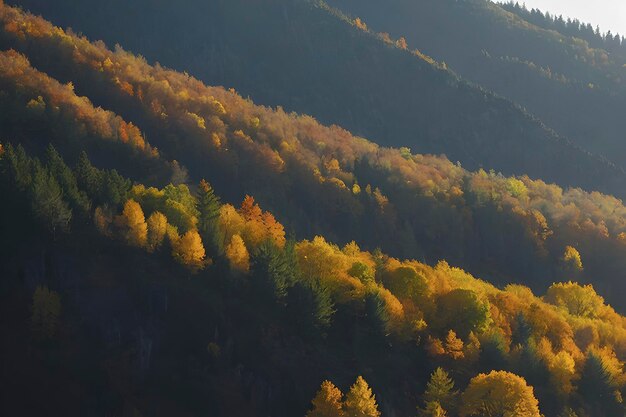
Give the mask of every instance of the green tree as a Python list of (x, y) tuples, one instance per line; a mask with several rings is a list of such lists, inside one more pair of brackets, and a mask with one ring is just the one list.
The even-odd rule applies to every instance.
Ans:
[(451, 329), (462, 338), (467, 338), (470, 332), (481, 333), (485, 328), (488, 323), (489, 317), (489, 308), (487, 304), (479, 300), (475, 292), (465, 289), (455, 289), (441, 296), (437, 301), (437, 306), (436, 321), (440, 329), (445, 330)]
[(101, 196), (102, 180), (102, 175), (100, 171), (92, 165), (86, 153), (83, 151), (79, 156), (79, 158), (75, 168), (76, 177), (78, 186), (87, 193), (90, 198), (97, 201), (100, 204), (107, 204), (109, 201), (102, 201)]
[(221, 255), (224, 250), (223, 245), (218, 232), (218, 221), (220, 214), (221, 203), (219, 197), (216, 196), (214, 191), (210, 184), (203, 179), (200, 183), (197, 198), (198, 224), (198, 230), (203, 240), (209, 247), (212, 253), (216, 255)]
[(578, 393), (584, 398), (587, 410), (591, 415), (598, 416), (617, 416), (624, 411), (620, 399), (615, 381), (613, 377), (605, 365), (601, 357), (592, 351), (588, 353), (581, 373), (581, 377), (578, 386)]
[(375, 397), (371, 389), (362, 376), (359, 376), (354, 384), (350, 389), (346, 396), (346, 400), (344, 404), (344, 408), (346, 417), (379, 417), (381, 413), (379, 412)]
[(68, 205), (63, 198), (63, 193), (60, 185), (47, 169), (37, 161), (35, 167), (30, 191), (32, 208), (37, 218), (40, 219), (47, 229), (54, 233), (58, 230), (67, 230), (69, 226), (72, 216), (72, 212)]
[(428, 415), (434, 415), (426, 413), (430, 404), (436, 403), (446, 411), (452, 413), (456, 411), (458, 395), (460, 393), (454, 389), (454, 382), (445, 370), (439, 367), (432, 374), (425, 391), (424, 396), (424, 401), (426, 408), (422, 411)]
[(58, 182), (62, 189), (64, 195), (69, 201), (72, 208), (83, 214), (88, 213), (91, 204), (86, 194), (78, 188), (76, 177), (70, 168), (65, 163), (63, 159), (51, 143), (46, 150), (46, 157), (48, 169)]

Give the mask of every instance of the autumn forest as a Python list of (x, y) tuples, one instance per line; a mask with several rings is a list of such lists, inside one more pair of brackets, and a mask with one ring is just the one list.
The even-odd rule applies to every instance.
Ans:
[(626, 42), (620, 36), (515, 3), (494, 3), (484, 0), (390, 0), (385, 8), (375, 0), (186, 0), (182, 1), (0, 0), (0, 191), (5, 198), (0, 206), (0, 414), (25, 416), (406, 417), (619, 417), (626, 415), (626, 163)]

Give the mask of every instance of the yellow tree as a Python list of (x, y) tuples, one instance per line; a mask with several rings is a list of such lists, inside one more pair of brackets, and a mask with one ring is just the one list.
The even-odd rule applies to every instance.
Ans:
[(151, 214), (147, 220), (148, 236), (147, 234), (148, 250), (153, 251), (159, 248), (163, 242), (167, 231), (167, 220), (166, 216), (161, 213), (157, 211)]
[(369, 386), (362, 376), (359, 376), (354, 384), (350, 389), (346, 396), (346, 400), (344, 405), (344, 409), (346, 417), (379, 417), (381, 413), (378, 411), (378, 407), (374, 396)]
[(241, 214), (230, 204), (225, 204), (220, 208), (220, 212), (218, 220), (218, 229), (220, 236), (222, 246), (228, 245), (235, 234), (241, 234), (245, 226), (245, 220)]
[(576, 271), (582, 271), (583, 267), (581, 256), (578, 250), (571, 246), (566, 246), (562, 259), (563, 263), (568, 267)]
[(60, 298), (58, 293), (42, 286), (37, 286), (33, 295), (31, 323), (33, 332), (36, 338), (42, 340), (50, 339), (54, 337), (57, 330), (61, 307)]
[(339, 389), (330, 381), (324, 381), (312, 402), (312, 409), (307, 412), (306, 417), (343, 417), (344, 413), (342, 407), (342, 399), (343, 395)]
[(134, 200), (130, 199), (125, 203), (122, 215), (122, 223), (124, 227), (124, 239), (131, 245), (139, 247), (145, 247), (147, 242), (147, 225), (145, 219), (144, 213), (140, 205)]
[(182, 264), (187, 266), (196, 271), (200, 269), (204, 266), (204, 261), (206, 254), (201, 238), (197, 230), (193, 229), (187, 232), (176, 241), (174, 242), (173, 249), (173, 255), (176, 260)]
[(493, 417), (507, 416), (526, 417), (541, 417), (538, 406), (538, 402), (534, 395), (532, 387), (528, 386), (524, 378), (505, 371), (493, 371), (488, 374), (480, 374), (473, 378), (462, 396), (462, 403), (460, 411), (460, 417), (472, 416)]
[(238, 234), (235, 234), (228, 245), (225, 250), (225, 254), (230, 264), (231, 268), (237, 271), (244, 272), (248, 272), (250, 267), (249, 260), (249, 253), (243, 240)]
[(463, 352), (464, 345), (463, 341), (457, 337), (456, 333), (451, 329), (446, 336), (445, 347), (446, 354), (450, 357), (455, 360), (464, 358), (464, 350)]
[(604, 305), (604, 299), (599, 295), (595, 291), (591, 285), (582, 286), (571, 281), (566, 283), (557, 283), (552, 285), (548, 290), (544, 298), (549, 303), (566, 309), (571, 314), (584, 317), (592, 318), (596, 318), (601, 312)]

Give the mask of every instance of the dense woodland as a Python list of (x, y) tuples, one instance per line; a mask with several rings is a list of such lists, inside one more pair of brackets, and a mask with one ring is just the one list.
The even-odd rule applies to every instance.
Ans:
[(614, 34), (609, 30), (605, 33), (601, 32), (599, 25), (594, 28), (590, 23), (585, 23), (575, 18), (570, 18), (564, 19), (562, 15), (551, 15), (548, 11), (544, 14), (541, 10), (533, 8), (529, 10), (524, 3), (510, 1), (505, 3), (499, 3), (505, 10), (510, 11), (518, 15), (530, 23), (546, 29), (554, 30), (566, 36), (583, 39), (588, 42), (590, 46), (621, 55), (626, 55), (626, 39), (618, 33)]
[(404, 38), (409, 49), (417, 49), (436, 60), (445, 63), (455, 73), (517, 103), (558, 133), (584, 149), (607, 158), (623, 168), (626, 161), (626, 149), (624, 142), (625, 121), (622, 116), (626, 103), (624, 84), (626, 77), (626, 56), (604, 42), (593, 41), (586, 36), (548, 24), (536, 13), (529, 16), (519, 9), (510, 6), (502, 7), (487, 0), (392, 0), (385, 2), (384, 14), (380, 12), (380, 2), (376, 0), (328, 0), (329, 4), (364, 22), (372, 32), (388, 33), (392, 39)]
[[(603, 158), (619, 164), (617, 156), (625, 150), (592, 148), (583, 145), (602, 142), (602, 130), (624, 125), (619, 102), (599, 107), (612, 114), (611, 123), (571, 129), (582, 134), (577, 149), (568, 142), (574, 140), (523, 109), (521, 105), (461, 79), (443, 64), (452, 62), (432, 54), (426, 46), (409, 38), (409, 34), (389, 29), (366, 30), (370, 16), (355, 14), (350, 18), (319, 0), (271, 0), (262, 2), (249, 0), (185, 0), (181, 2), (142, 0), (77, 1), (73, 0), (21, 0), (8, 2), (25, 7), (93, 39), (101, 39), (111, 46), (117, 44), (176, 70), (187, 72), (208, 84), (234, 88), (245, 97), (249, 96), (259, 103), (311, 115), (324, 124), (335, 124), (383, 145), (409, 148), (420, 154), (442, 154), (470, 169), (494, 169), (507, 175), (528, 175), (564, 186), (574, 186), (624, 196), (624, 166), (614, 166)], [(432, 44), (440, 42), (451, 50), (466, 49), (466, 41), (475, 37), (463, 33), (454, 41), (444, 39), (463, 18), (457, 16), (444, 30), (443, 23), (431, 18), (431, 31), (420, 37)], [(601, 85), (607, 77), (603, 67), (599, 69), (570, 59), (561, 65), (574, 68), (577, 75), (592, 72), (587, 82)], [(542, 56), (563, 57), (562, 46), (557, 40), (542, 50)], [(430, 0), (427, 9), (435, 10), (465, 2)], [(544, 98), (540, 101), (549, 109), (573, 103), (569, 98), (549, 102)], [(610, 70), (623, 76), (624, 68), (610, 61)], [(589, 120), (582, 111), (571, 118), (573, 122)], [(481, 20), (470, 29), (494, 26)], [(543, 64), (559, 74), (564, 71), (558, 66)], [(500, 33), (484, 36), (489, 41), (501, 38)], [(388, 15), (393, 2), (386, 2), (386, 12), (375, 15)], [(589, 50), (589, 61), (602, 51)], [(357, 1), (377, 7), (381, 2)], [(376, 32), (390, 32), (392, 37), (380, 35)], [(399, 41), (402, 36), (409, 40), (408, 45)], [(358, 16), (365, 25), (355, 24)], [(507, 84), (513, 81), (495, 77)], [(520, 91), (534, 91), (525, 86)], [(569, 109), (559, 114), (569, 116)], [(486, 83), (489, 89), (502, 93)]]
[[(258, 105), (231, 90), (206, 85), (186, 73), (175, 72), (117, 47), (114, 51), (0, 1), (0, 193), (9, 197), (0, 209), (0, 328), (6, 337), (0, 345), (2, 380), (0, 408), (2, 415), (245, 416), (371, 417), (388, 416), (447, 416), (594, 417), (623, 415), (626, 390), (626, 320), (620, 313), (625, 311), (626, 208), (618, 198), (577, 188), (564, 188), (527, 175), (505, 176), (493, 170), (468, 170), (444, 157), (413, 153), (408, 147), (386, 148), (310, 117)], [(355, 34), (365, 31), (360, 19), (352, 22)]]

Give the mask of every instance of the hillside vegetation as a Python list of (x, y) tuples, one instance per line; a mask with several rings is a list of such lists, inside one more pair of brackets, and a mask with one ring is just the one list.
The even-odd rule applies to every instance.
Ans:
[(626, 60), (621, 43), (619, 49), (613, 36), (589, 35), (589, 27), (579, 23), (576, 31), (573, 23), (548, 21), (543, 14), (529, 12), (510, 4), (501, 6), (487, 0), (392, 0), (383, 2), (375, 0), (328, 0), (329, 4), (360, 20), (373, 32), (384, 32), (393, 39), (402, 39), (409, 49), (416, 49), (438, 61), (443, 62), (458, 75), (504, 97), (521, 106), (548, 126), (580, 147), (597, 155), (602, 155), (621, 167), (626, 165), (625, 122), (622, 116), (626, 103)]
[(385, 148), (336, 126), (327, 127), (308, 116), (256, 105), (233, 90), (207, 86), (189, 75), (155, 65), (119, 47), (114, 50), (0, 2), (0, 193), (8, 197), (0, 207), (0, 351), (1, 415), (256, 416), (276, 415), (317, 417), (444, 416), (595, 417), (624, 415), (626, 332), (623, 273), (626, 251), (626, 209), (620, 199), (601, 193), (561, 187), (524, 175), (507, 177), (492, 170), (471, 171), (440, 156), (416, 154), (407, 148)]
[[(298, 0), (253, 1), (249, 0), (187, 0), (180, 2), (146, 0), (74, 1), (19, 0), (13, 2), (95, 39), (102, 39), (110, 45), (117, 44), (171, 68), (187, 72), (209, 84), (235, 88), (245, 97), (249, 96), (259, 103), (311, 115), (325, 124), (337, 124), (380, 145), (410, 148), (420, 154), (444, 154), (453, 162), (459, 161), (469, 169), (493, 169), (508, 175), (527, 175), (565, 186), (575, 186), (624, 196), (625, 170), (571, 145), (568, 139), (545, 126), (543, 121), (524, 111), (515, 102), (495, 95), (482, 87), (471, 85), (438, 63), (413, 48), (429, 52), (421, 43), (410, 41), (410, 49), (396, 42), (404, 32), (391, 39), (379, 36), (320, 1)], [(583, 132), (590, 142), (599, 140), (596, 133)], [(440, 39), (445, 33), (428, 34), (425, 39)], [(613, 160), (617, 153), (603, 152)], [(559, 108), (572, 101), (562, 99)], [(576, 120), (586, 120), (581, 113)], [(478, 21), (477, 27), (487, 26)]]

